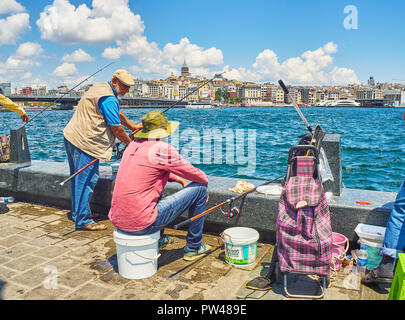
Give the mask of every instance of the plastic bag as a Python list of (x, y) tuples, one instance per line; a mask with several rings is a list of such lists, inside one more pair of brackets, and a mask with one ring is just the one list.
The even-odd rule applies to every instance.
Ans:
[(324, 151), (322, 147), (320, 148), (319, 157), (319, 169), (322, 182), (325, 182), (329, 180), (333, 182), (334, 180), (334, 178), (331, 172), (330, 166), (329, 165), (328, 160)]

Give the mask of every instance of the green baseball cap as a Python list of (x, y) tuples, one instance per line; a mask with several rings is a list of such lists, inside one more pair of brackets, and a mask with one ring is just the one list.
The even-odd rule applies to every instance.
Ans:
[(168, 121), (161, 110), (155, 110), (143, 115), (142, 120), (143, 128), (139, 131), (132, 137), (137, 138), (148, 138), (155, 139), (164, 138), (172, 134), (179, 126), (179, 122), (175, 121)]

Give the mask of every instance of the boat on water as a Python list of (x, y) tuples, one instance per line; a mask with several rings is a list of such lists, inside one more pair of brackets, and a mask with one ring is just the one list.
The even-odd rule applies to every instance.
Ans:
[(211, 103), (199, 102), (190, 102), (184, 106), (186, 107), (184, 108), (191, 109), (201, 109), (214, 108), (214, 107)]
[(49, 108), (52, 110), (73, 110), (74, 108), (74, 106), (73, 105), (55, 104), (57, 105), (53, 105)]
[(326, 104), (326, 106), (335, 107), (359, 107), (360, 105), (361, 104), (353, 100), (343, 99), (345, 100), (341, 100), (331, 101)]

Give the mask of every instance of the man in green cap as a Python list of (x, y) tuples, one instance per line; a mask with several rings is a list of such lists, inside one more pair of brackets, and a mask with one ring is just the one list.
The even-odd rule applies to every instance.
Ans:
[[(155, 110), (143, 116), (142, 121), (143, 128), (134, 135), (135, 140), (128, 145), (123, 156), (116, 178), (109, 217), (113, 225), (121, 231), (135, 235), (143, 235), (155, 233), (160, 231), (161, 237), (159, 242), (160, 248), (168, 243), (168, 237), (163, 235), (164, 227), (169, 225), (187, 209), (191, 218), (206, 210), (208, 178), (204, 172), (196, 168), (179, 154), (175, 148), (163, 140), (174, 132), (178, 127), (179, 123), (174, 121), (168, 121), (161, 110)], [(190, 261), (205, 255), (209, 249), (208, 245), (202, 244), (202, 236), (204, 217), (195, 220), (188, 225), (187, 243), (184, 249), (184, 259)], [(180, 183), (183, 187), (180, 191), (161, 199), (162, 191), (168, 181)], [(190, 179), (191, 183), (185, 181)]]

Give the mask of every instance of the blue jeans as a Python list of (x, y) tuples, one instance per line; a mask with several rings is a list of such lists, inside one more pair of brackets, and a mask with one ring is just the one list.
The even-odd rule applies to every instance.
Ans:
[[(204, 211), (206, 207), (207, 187), (203, 184), (192, 182), (184, 188), (173, 194), (159, 201), (157, 206), (158, 210), (158, 214), (156, 219), (153, 224), (142, 230), (129, 232), (124, 230), (123, 232), (135, 235), (142, 235), (151, 234), (160, 231), (163, 233), (164, 228), (170, 224), (185, 211), (188, 209), (188, 218), (195, 216)], [(187, 246), (191, 249), (199, 249), (202, 242), (202, 234), (203, 232), (204, 216), (189, 223), (188, 228), (188, 232), (186, 238)]]
[[(76, 229), (84, 227), (94, 222), (90, 208), (90, 201), (95, 187), (98, 181), (99, 175), (99, 161), (97, 161), (81, 172), (74, 178), (70, 180), (70, 185), (72, 209), (72, 218), (75, 223)], [(85, 166), (95, 158), (85, 153), (73, 145), (64, 137), (65, 148), (70, 169), (70, 176)]]
[(405, 182), (405, 178), (401, 185), (398, 193), (386, 227), (386, 230), (382, 248), (380, 251), (381, 254), (387, 255), (395, 259), (399, 258), (398, 257), (398, 253), (402, 253), (405, 245)]

